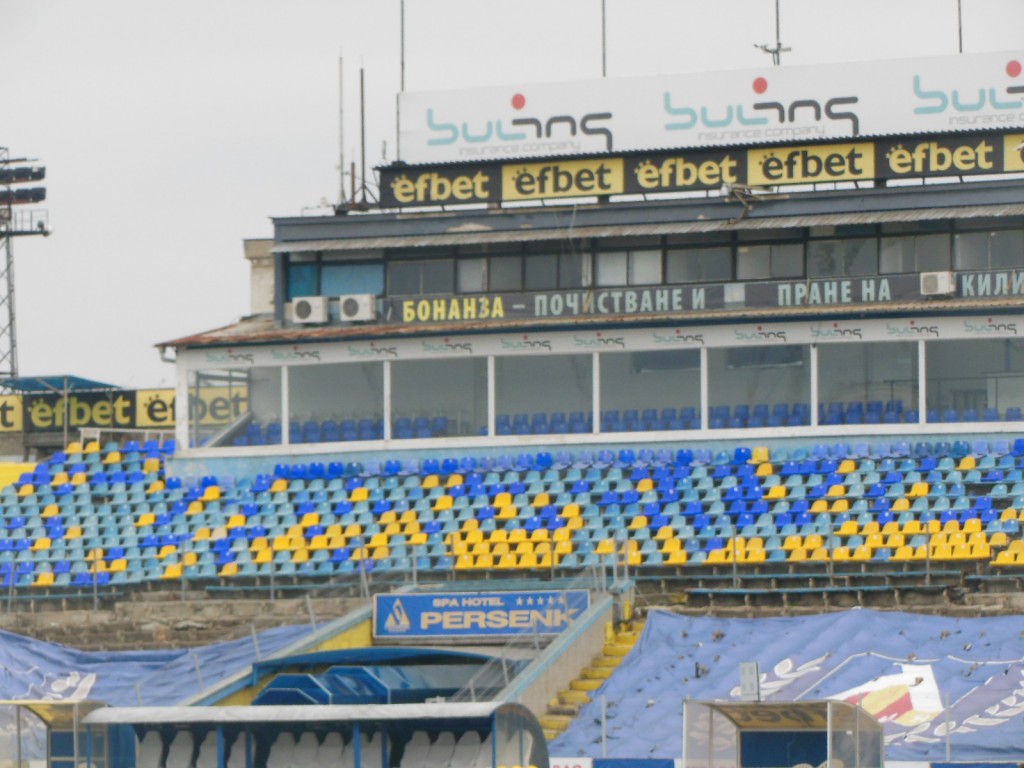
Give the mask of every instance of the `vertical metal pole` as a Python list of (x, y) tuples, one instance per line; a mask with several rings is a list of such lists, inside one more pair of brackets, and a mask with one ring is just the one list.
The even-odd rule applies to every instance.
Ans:
[(339, 57), (338, 68), (339, 112), (339, 205), (346, 203), (344, 177), (345, 169), (344, 146), (344, 119), (343, 58)]
[(405, 89), (405, 0), (401, 0), (400, 5), (400, 92), (404, 93)]
[(957, 17), (958, 39), (958, 53), (963, 53), (962, 17), (962, 4), (961, 0), (957, 0)]
[(605, 695), (601, 695), (601, 740), (602, 758), (607, 758), (607, 700)]
[(682, 726), (681, 749), (681, 764), (682, 768), (686, 768), (687, 752), (687, 732), (688, 700), (684, 699), (682, 703)]
[(366, 204), (366, 155), (365, 132), (365, 92), (364, 69), (360, 67), (360, 106), (361, 134), (360, 138), (361, 144), (361, 202)]
[(21, 706), (16, 704), (16, 765), (21, 768), (22, 764), (22, 752), (21, 719)]
[(606, 35), (606, 0), (601, 0), (601, 39), (602, 61), (602, 78), (607, 77), (606, 58), (606, 50), (607, 46)]
[(201, 671), (201, 667), (198, 655), (194, 650), (191, 654), (193, 658), (195, 670), (196, 675), (198, 684), (200, 690), (203, 689), (204, 685), (202, 676)]
[(945, 762), (951, 762), (951, 739), (950, 706), (950, 695), (947, 691), (945, 695)]
[(317, 622), (310, 594), (307, 591), (305, 598), (306, 606), (310, 621), (311, 627), (314, 632), (317, 630)]
[(833, 759), (833, 701), (828, 701), (826, 705), (827, 720), (826, 745), (826, 765), (831, 767)]
[(79, 705), (77, 701), (73, 705), (72, 709), (73, 719), (73, 760), (76, 767), (79, 765)]
[(261, 654), (258, 636), (255, 628), (254, 624), (250, 624), (251, 634), (253, 644), (254, 648), (255, 657), (257, 661), (261, 660)]
[(134, 686), (137, 698), (138, 706), (143, 706), (143, 699), (141, 691), (140, 683), (135, 683)]

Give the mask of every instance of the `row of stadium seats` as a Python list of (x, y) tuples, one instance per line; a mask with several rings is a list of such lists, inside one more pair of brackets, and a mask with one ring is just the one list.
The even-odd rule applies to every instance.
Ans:
[(84, 451), (64, 451), (0, 492), (0, 579), (20, 587), (137, 583), (154, 580), (332, 576), (357, 570), (576, 569), (624, 556), (636, 567), (769, 562), (965, 560), (1018, 565), (1024, 551), (1018, 510), (1024, 508), (1024, 439), (818, 446), (788, 450), (740, 447), (732, 451), (627, 449), (412, 460), (395, 458), (372, 464), (348, 463), (277, 465), (272, 473), (240, 478), (178, 478), (165, 475), (162, 447), (108, 446), (88, 452), (94, 463), (81, 462)]
[[(808, 426), (811, 422), (811, 407), (805, 403), (767, 405), (718, 405), (710, 407), (708, 424), (710, 429)], [(702, 423), (698, 407), (672, 408), (607, 410), (600, 415), (600, 430), (605, 433), (701, 429)], [(292, 444), (381, 440), (384, 435), (382, 418), (290, 421), (288, 441)], [(904, 408), (901, 401), (879, 401), (819, 404), (818, 423), (825, 425), (841, 425), (918, 423), (922, 420), (918, 411)], [(499, 435), (583, 434), (593, 432), (593, 415), (579, 411), (568, 413), (559, 411), (552, 413), (540, 412), (532, 414), (498, 414), (494, 430)], [(399, 416), (393, 421), (392, 434), (393, 439), (417, 439), (442, 437), (450, 434), (450, 422), (446, 416), (414, 417)], [(1020, 421), (1024, 417), (1020, 408), (1008, 408), (1002, 415), (998, 409), (949, 409), (929, 410), (925, 419), (930, 423), (994, 422), (1003, 420)], [(263, 424), (254, 421), (249, 423), (244, 434), (234, 438), (234, 446), (278, 445), (283, 439), (281, 422), (273, 421)], [(479, 431), (486, 434), (486, 426)]]

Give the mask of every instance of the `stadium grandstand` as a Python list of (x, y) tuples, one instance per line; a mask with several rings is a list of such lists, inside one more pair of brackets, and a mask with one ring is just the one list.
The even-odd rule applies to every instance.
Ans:
[(51, 766), (483, 766), (743, 765), (752, 767), (1024, 762), (1024, 601), (1024, 341), (1023, 90), (1016, 53), (801, 68), (401, 96), (402, 162), (378, 169), (378, 197), (339, 205), (332, 215), (275, 218), (273, 239), (247, 241), (253, 313), (232, 325), (160, 343), (177, 364), (175, 437), (138, 439), (111, 431), (70, 441), (0, 491), (6, 534), (0, 541), (0, 572), (11, 612), (184, 599), (350, 597), (342, 614), (281, 628), (145, 657), (112, 649), (78, 652), (40, 642), (7, 642), (5, 754), (33, 752)]

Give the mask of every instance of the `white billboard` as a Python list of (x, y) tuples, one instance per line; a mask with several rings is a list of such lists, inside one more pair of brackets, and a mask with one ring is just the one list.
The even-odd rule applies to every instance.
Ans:
[(768, 67), (751, 70), (494, 87), (469, 90), (405, 93), (400, 96), (400, 160), (420, 164), (681, 148), (768, 144), (780, 142), (974, 130), (1018, 129), (1024, 126), (1024, 53), (1007, 52), (796, 67)]

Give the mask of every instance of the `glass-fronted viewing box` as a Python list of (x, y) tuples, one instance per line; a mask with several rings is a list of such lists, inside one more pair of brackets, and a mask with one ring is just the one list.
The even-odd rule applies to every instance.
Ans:
[(230, 422), (191, 410), (179, 436), (183, 445), (237, 449), (264, 446), (416, 440), (570, 436), (574, 441), (604, 435), (686, 433), (687, 437), (722, 435), (721, 430), (768, 430), (790, 435), (810, 427), (862, 431), (904, 431), (906, 425), (938, 425), (953, 431), (1020, 428), (1024, 406), (1024, 341), (1016, 336), (1024, 326), (1015, 316), (817, 322), (567, 332), (308, 344), (300, 355), (263, 346), (233, 357), (197, 350), (181, 352), (190, 403), (221, 395), (243, 404), (241, 416)]

